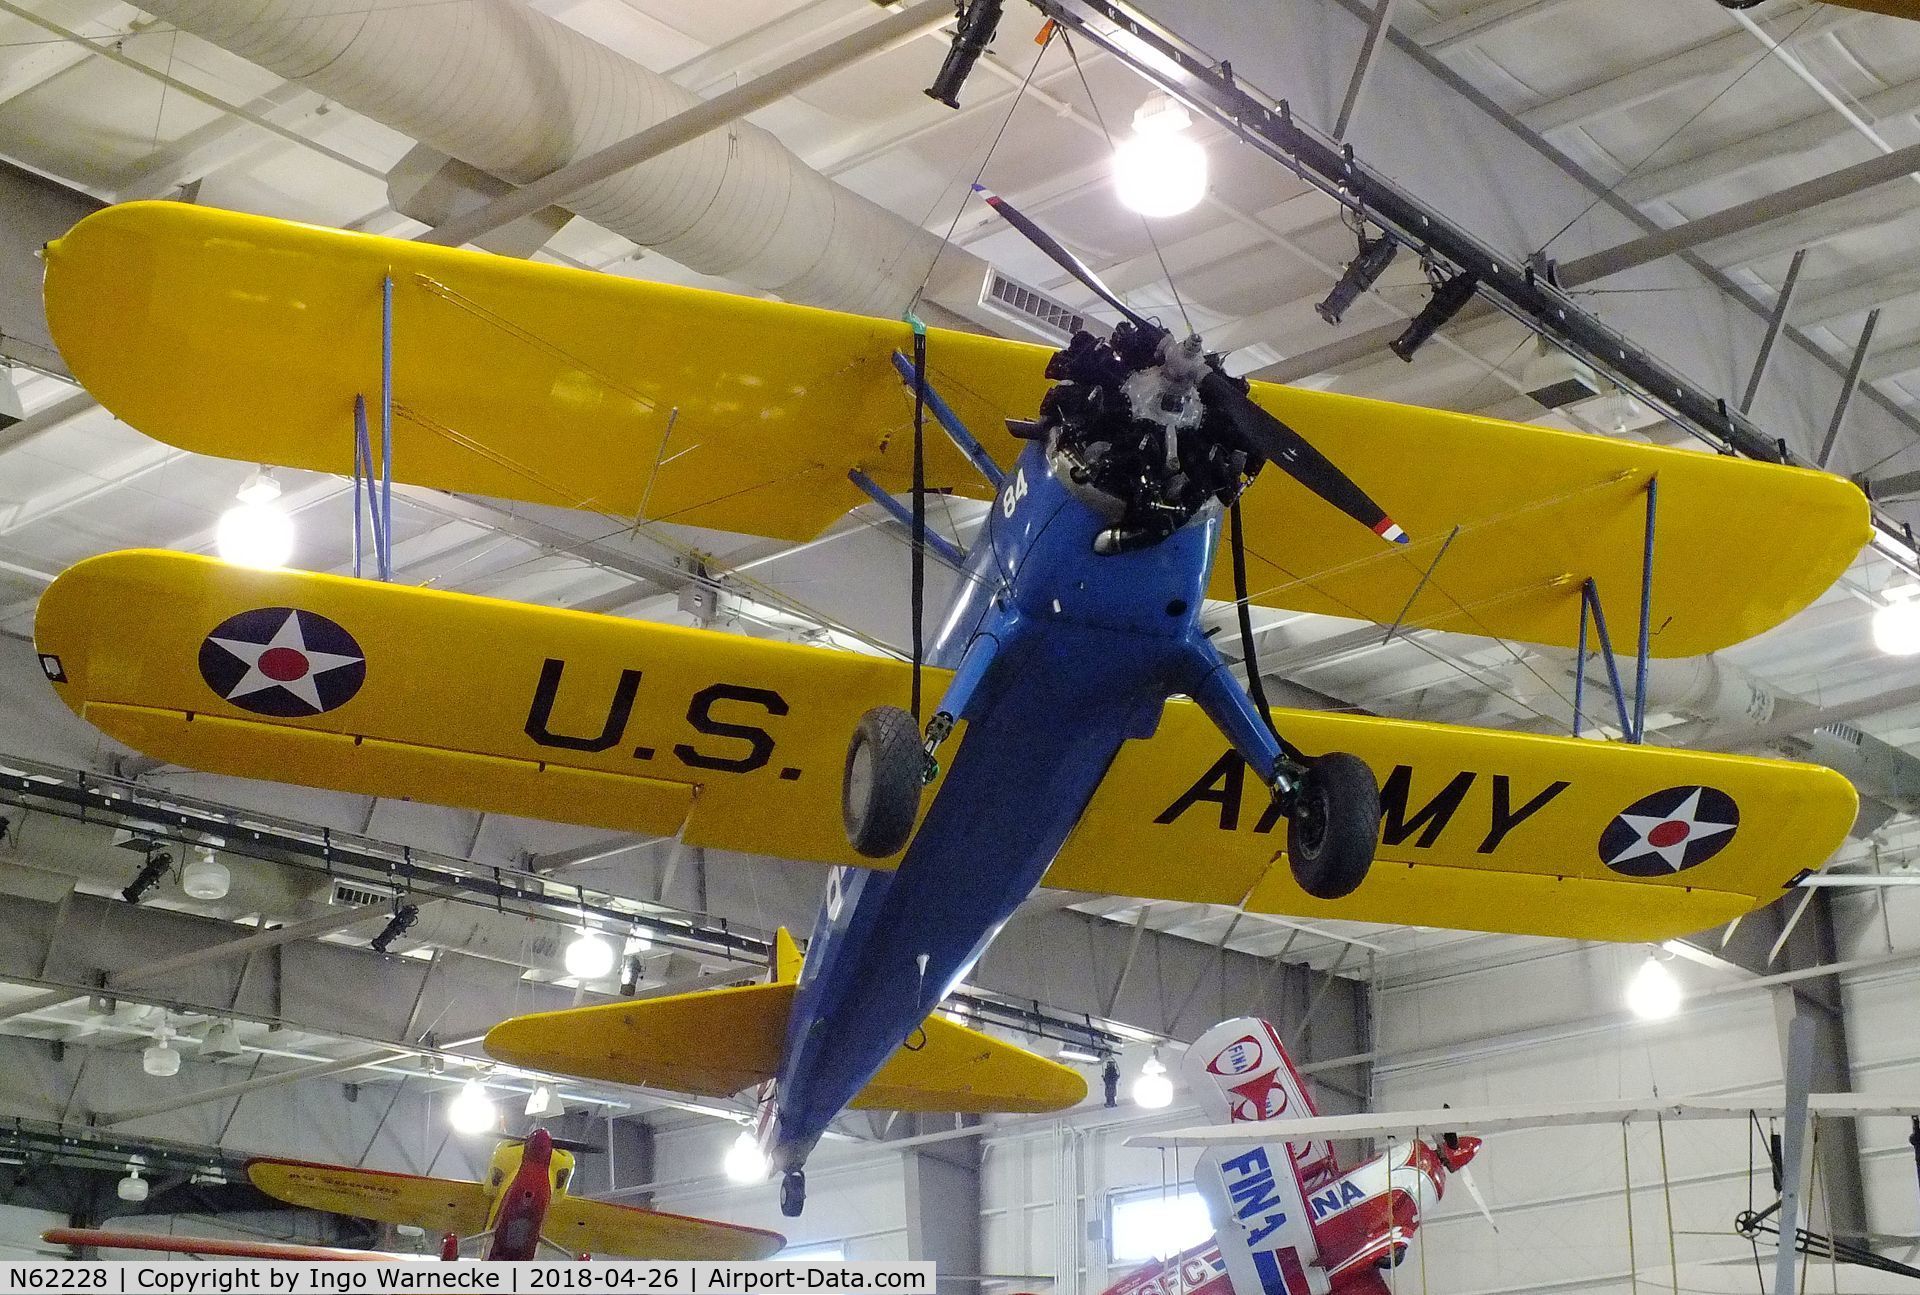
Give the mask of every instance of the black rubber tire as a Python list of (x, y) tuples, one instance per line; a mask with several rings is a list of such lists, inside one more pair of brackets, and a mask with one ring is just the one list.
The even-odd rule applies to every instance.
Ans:
[(910, 838), (919, 809), (926, 758), (919, 727), (909, 712), (891, 705), (872, 708), (861, 718), (849, 744), (843, 775), (842, 801), (844, 826), (853, 849), (867, 858), (887, 858), (902, 850)]
[(1378, 787), (1370, 768), (1355, 755), (1338, 752), (1322, 755), (1309, 766), (1296, 793), (1289, 818), (1287, 844), (1290, 867), (1295, 881), (1312, 897), (1325, 900), (1339, 899), (1353, 893), (1364, 881), (1376, 850), (1381, 813)]
[(798, 1218), (803, 1212), (805, 1200), (805, 1176), (802, 1170), (788, 1170), (782, 1177), (780, 1192), (780, 1205), (783, 1216), (791, 1218)]

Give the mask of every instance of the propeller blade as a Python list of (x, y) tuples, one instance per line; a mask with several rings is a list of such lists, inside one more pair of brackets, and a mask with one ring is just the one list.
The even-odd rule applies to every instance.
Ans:
[[(1323, 499), (1390, 542), (1407, 544), (1407, 534), (1349, 477), (1294, 430), (1255, 403), (1239, 384), (1211, 366), (1197, 386), (1204, 403), (1227, 418), (1242, 448), (1280, 468)], [(1080, 259), (1014, 206), (977, 183), (973, 187), (993, 209), (1042, 252), (1150, 337), (1164, 338), (1168, 331), (1127, 307)]]
[(1454, 1172), (1453, 1176), (1466, 1190), (1491, 1228), (1498, 1234), (1499, 1229), (1489, 1205), (1471, 1174), (1469, 1167), (1464, 1167)]
[(1407, 544), (1410, 538), (1365, 491), (1301, 435), (1258, 404), (1231, 378), (1211, 368), (1197, 386), (1203, 401), (1226, 417), (1245, 449), (1275, 465), (1324, 500), (1390, 543)]
[(1000, 216), (1057, 264), (1139, 328), (1157, 333), (1164, 331), (1127, 306), (1101, 282), (1097, 275), (1064, 246), (1008, 202), (978, 183), (972, 187)]
[[(605, 1154), (607, 1148), (602, 1144), (576, 1139), (550, 1135), (551, 1146), (555, 1149), (577, 1154)], [(504, 1141), (511, 1143), (525, 1143), (530, 1135), (507, 1136)]]

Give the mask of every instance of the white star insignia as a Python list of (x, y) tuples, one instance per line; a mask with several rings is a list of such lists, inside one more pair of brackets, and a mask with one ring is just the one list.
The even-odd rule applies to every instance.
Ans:
[[(1618, 819), (1636, 833), (1638, 840), (1607, 862), (1612, 866), (1650, 855), (1657, 857), (1672, 871), (1677, 872), (1686, 867), (1686, 852), (1692, 844), (1734, 830), (1736, 823), (1701, 822), (1697, 817), (1704, 789), (1695, 789), (1692, 795), (1671, 813), (1655, 816), (1621, 814)], [(1670, 824), (1682, 826), (1685, 831), (1673, 839), (1657, 843), (1653, 839), (1659, 828)]]
[[(318, 712), (325, 708), (315, 682), (319, 675), (362, 662), (362, 657), (319, 652), (307, 647), (300, 628), (298, 613), (290, 610), (286, 620), (268, 643), (259, 643), (215, 637), (208, 640), (247, 665), (247, 672), (225, 696), (230, 700), (275, 687), (282, 688)], [(277, 649), (297, 653), (304, 666), (298, 673), (284, 678), (275, 677), (262, 669), (261, 659)]]

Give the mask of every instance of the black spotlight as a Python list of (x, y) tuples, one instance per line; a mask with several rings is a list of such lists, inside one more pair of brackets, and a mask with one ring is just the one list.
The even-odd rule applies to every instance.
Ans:
[(163, 850), (148, 855), (142, 868), (133, 881), (121, 891), (124, 901), (135, 905), (163, 879), (172, 866), (173, 860), (171, 855)]
[(1120, 1078), (1120, 1072), (1114, 1059), (1110, 1057), (1106, 1060), (1102, 1073), (1102, 1079), (1104, 1090), (1104, 1103), (1107, 1108), (1112, 1109), (1117, 1107), (1117, 1097)]
[(1475, 294), (1479, 278), (1470, 271), (1462, 271), (1437, 284), (1428, 303), (1411, 321), (1401, 336), (1390, 343), (1390, 349), (1404, 361), (1411, 362), (1419, 348), (1436, 332), (1453, 318)]
[(418, 920), (418, 906), (411, 904), (397, 906), (384, 927), (369, 943), (375, 952), (386, 954), (391, 945)]
[(956, 9), (957, 23), (951, 46), (933, 83), (923, 93), (951, 108), (958, 108), (957, 94), (979, 58), (993, 39), (1002, 13), (1002, 0), (961, 0)]
[(1378, 280), (1397, 255), (1398, 245), (1388, 236), (1384, 234), (1372, 240), (1361, 237), (1355, 257), (1346, 264), (1340, 278), (1328, 296), (1314, 308), (1328, 325), (1338, 325), (1349, 307)]

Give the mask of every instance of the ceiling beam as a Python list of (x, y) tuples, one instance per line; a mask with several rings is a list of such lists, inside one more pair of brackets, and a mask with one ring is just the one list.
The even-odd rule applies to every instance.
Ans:
[(1905, 177), (1920, 169), (1920, 144), (1914, 144), (1702, 217), (1560, 265), (1560, 283), (1569, 287), (1585, 284), (1836, 201), (1851, 199), (1865, 190)]

